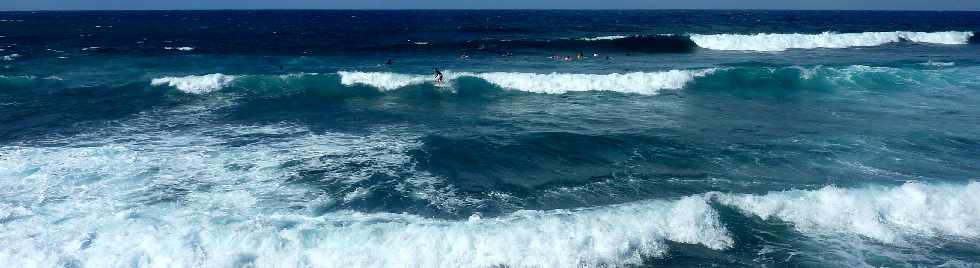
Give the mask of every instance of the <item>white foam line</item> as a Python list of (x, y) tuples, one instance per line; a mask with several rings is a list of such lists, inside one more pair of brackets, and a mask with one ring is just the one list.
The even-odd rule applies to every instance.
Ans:
[[(702, 70), (673, 70), (658, 72), (636, 72), (620, 74), (585, 74), (555, 73), (545, 74), (506, 72), (476, 73), (463, 72), (459, 73), (446, 72), (446, 80), (454, 80), (464, 77), (476, 77), (503, 88), (537, 93), (558, 94), (581, 91), (616, 91), (620, 92), (652, 95), (663, 89), (679, 89), (697, 77), (702, 77), (716, 71), (716, 69), (706, 69)], [(384, 90), (391, 90), (419, 84), (434, 82), (435, 78), (431, 76), (401, 74), (382, 72), (351, 72), (343, 71), (338, 73), (341, 77), (341, 83), (348, 86), (359, 84), (371, 86)]]
[(966, 44), (975, 33), (954, 31), (938, 32), (913, 32), (901, 31), (899, 32), (878, 32), (844, 33), (825, 32), (820, 34), (801, 34), (797, 33), (787, 34), (768, 33), (752, 34), (692, 34), (690, 37), (699, 47), (716, 50), (767, 51), (781, 51), (792, 49), (839, 48), (880, 46), (884, 44), (898, 42), (905, 40), (913, 42), (939, 44)]

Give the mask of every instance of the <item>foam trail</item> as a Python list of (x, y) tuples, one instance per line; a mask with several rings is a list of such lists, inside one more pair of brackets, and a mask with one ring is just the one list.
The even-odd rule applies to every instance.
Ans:
[(795, 191), (775, 192), (764, 195), (720, 195), (718, 199), (721, 203), (735, 207), (748, 214), (767, 219), (778, 219), (792, 223), (802, 233), (812, 235), (850, 234), (863, 236), (887, 243), (900, 243), (908, 239), (947, 236), (971, 238), (980, 238), (980, 183), (972, 182), (966, 185), (931, 185), (919, 183), (907, 183), (898, 187), (873, 187), (858, 189), (846, 189), (831, 186), (812, 191)]
[(695, 34), (689, 36), (699, 47), (716, 50), (767, 51), (783, 51), (791, 49), (838, 48), (879, 46), (884, 44), (899, 42), (904, 40), (921, 43), (944, 44), (967, 44), (974, 33), (953, 31), (939, 32), (878, 32), (844, 33), (825, 32), (820, 34), (782, 34), (764, 33), (751, 35), (739, 34), (713, 34), (709, 35)]
[(206, 93), (226, 87), (237, 78), (236, 76), (226, 75), (217, 73), (215, 74), (210, 74), (197, 76), (193, 75), (181, 77), (168, 77), (152, 79), (151, 85), (156, 86), (170, 86), (187, 93), (198, 94)]
[[(543, 74), (510, 72), (472, 73), (465, 72), (457, 73), (446, 72), (446, 77), (449, 81), (464, 77), (473, 77), (481, 79), (503, 88), (538, 93), (558, 94), (581, 91), (615, 91), (629, 93), (652, 95), (663, 89), (679, 89), (689, 82), (698, 77), (702, 77), (715, 71), (715, 69), (703, 70), (674, 70), (659, 72), (637, 72), (621, 74), (581, 74), (559, 73)], [(387, 73), (349, 72), (337, 72), (341, 77), (341, 83), (348, 86), (356, 84), (368, 85), (384, 90), (391, 90), (412, 85), (433, 82), (434, 78), (428, 76)]]

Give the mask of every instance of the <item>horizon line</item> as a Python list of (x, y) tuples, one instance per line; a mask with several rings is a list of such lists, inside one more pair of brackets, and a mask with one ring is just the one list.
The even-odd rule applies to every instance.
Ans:
[(201, 9), (21, 9), (0, 9), (0, 12), (129, 12), (152, 11), (826, 11), (830, 12), (837, 11), (865, 11), (888, 12), (980, 12), (980, 9), (858, 9), (791, 9), (749, 8), (727, 9), (703, 8), (633, 8), (611, 9), (573, 8), (298, 8), (205, 8)]

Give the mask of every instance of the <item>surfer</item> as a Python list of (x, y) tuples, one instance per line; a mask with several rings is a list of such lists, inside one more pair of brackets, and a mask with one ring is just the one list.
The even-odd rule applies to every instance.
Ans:
[(443, 74), (437, 69), (439, 68), (434, 68), (436, 83), (436, 85), (442, 85), (443, 83)]
[(394, 63), (394, 61), (393, 60), (389, 58), (389, 60), (388, 58), (385, 64), (388, 65), (393, 65)]

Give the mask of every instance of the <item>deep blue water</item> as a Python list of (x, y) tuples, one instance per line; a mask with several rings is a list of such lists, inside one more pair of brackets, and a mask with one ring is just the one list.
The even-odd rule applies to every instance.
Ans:
[[(150, 11), (146, 12), (0, 12), (0, 242), (0, 265), (15, 267), (631, 267), (750, 266), (787, 267), (919, 266), (980, 267), (980, 36), (980, 12), (751, 11)], [(434, 67), (445, 73), (444, 84), (434, 82)]]

